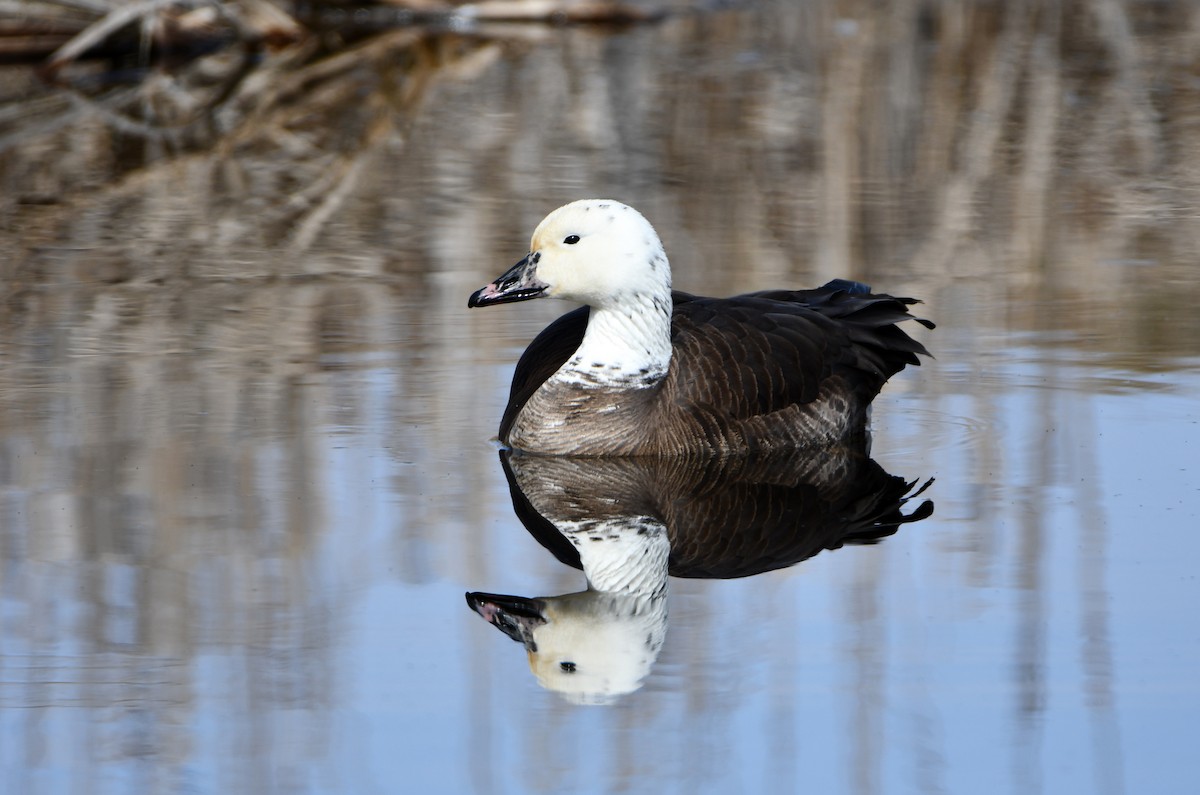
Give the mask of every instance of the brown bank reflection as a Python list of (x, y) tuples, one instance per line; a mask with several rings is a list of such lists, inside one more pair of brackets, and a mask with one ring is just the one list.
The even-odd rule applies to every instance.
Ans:
[(585, 572), (586, 591), (533, 598), (477, 592), (467, 593), (468, 606), (526, 648), (531, 668), (541, 685), (580, 703), (605, 703), (642, 686), (666, 638), (668, 576), (709, 579), (745, 577), (793, 565), (820, 553), (850, 544), (872, 544), (933, 513), (933, 501), (925, 500), (907, 514), (901, 509), (929, 486), (888, 474), (857, 445), (754, 459), (565, 458), (500, 453), (516, 514), (529, 532), (560, 561)]

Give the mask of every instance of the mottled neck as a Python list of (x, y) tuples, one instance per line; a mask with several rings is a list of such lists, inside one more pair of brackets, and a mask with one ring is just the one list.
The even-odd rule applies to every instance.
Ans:
[(555, 380), (595, 386), (644, 387), (653, 386), (665, 376), (671, 357), (671, 325), (672, 301), (668, 287), (662, 295), (634, 294), (591, 309), (587, 328), (581, 344), (573, 356), (552, 376)]
[(590, 589), (610, 593), (621, 593), (656, 598), (664, 595), (667, 585), (668, 559), (670, 548), (665, 526), (659, 520), (646, 516), (625, 516), (612, 519), (592, 519), (580, 521), (555, 521), (555, 525), (579, 551), (581, 563)]

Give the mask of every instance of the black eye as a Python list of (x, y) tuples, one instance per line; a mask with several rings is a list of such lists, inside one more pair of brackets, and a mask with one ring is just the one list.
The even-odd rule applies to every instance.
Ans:
[[(576, 664), (573, 662), (560, 662), (560, 668), (563, 672), (568, 673), (574, 673), (576, 670)], [(578, 237), (572, 236), (577, 240), (578, 240)]]
[(567, 236), (563, 241), (563, 243), (569, 245), (573, 245), (579, 242), (581, 238), (577, 235), (573, 234)]

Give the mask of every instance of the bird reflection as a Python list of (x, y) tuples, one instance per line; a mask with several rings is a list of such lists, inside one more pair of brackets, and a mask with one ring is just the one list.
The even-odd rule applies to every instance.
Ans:
[(677, 458), (581, 458), (534, 456), (505, 451), (500, 454), (516, 513), (529, 532), (560, 561), (584, 571), (586, 591), (534, 598), (476, 592), (465, 595), (472, 610), (527, 648), (531, 668), (541, 685), (579, 703), (605, 703), (639, 688), (656, 660), (667, 633), (667, 576), (698, 578), (739, 578), (793, 565), (820, 552), (851, 544), (870, 544), (895, 533), (900, 525), (927, 518), (934, 510), (928, 499), (907, 514), (901, 509), (929, 486), (888, 474), (859, 448), (838, 447), (769, 457), (696, 460)]

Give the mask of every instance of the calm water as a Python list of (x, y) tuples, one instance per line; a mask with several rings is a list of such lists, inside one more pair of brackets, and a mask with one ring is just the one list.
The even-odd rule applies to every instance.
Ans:
[[(0, 792), (11, 793), (541, 792), (1184, 793), (1200, 789), (1194, 727), (1200, 708), (1197, 556), (1200, 552), (1200, 276), (1200, 85), (1194, 80), (1196, 12), (1186, 4), (996, 4), (760, 4), (618, 31), (508, 27), (454, 38), (403, 32), (368, 40), (342, 62), (269, 57), (202, 131), (177, 107), (129, 99), (127, 87), (51, 93), (14, 68), (0, 72)], [(938, 358), (895, 378), (875, 404), (871, 455), (884, 472), (930, 487), (902, 511), (932, 499), (935, 512), (872, 545), (847, 545), (786, 568), (732, 580), (670, 577), (654, 604), (655, 650), (618, 693), (570, 698), (538, 684), (524, 650), (470, 611), (466, 591), (551, 598), (585, 589), (584, 574), (559, 562), (518, 520), (493, 438), (517, 355), (540, 328), (568, 307), (549, 301), (467, 311), (466, 296), (521, 257), (535, 222), (566, 199), (608, 194), (639, 207), (662, 232), (680, 289), (715, 295), (850, 276), (923, 301), (938, 330), (918, 332)], [(177, 87), (140, 86), (158, 100), (208, 85), (182, 72)], [(118, 120), (152, 106), (165, 115), (142, 131)]]

